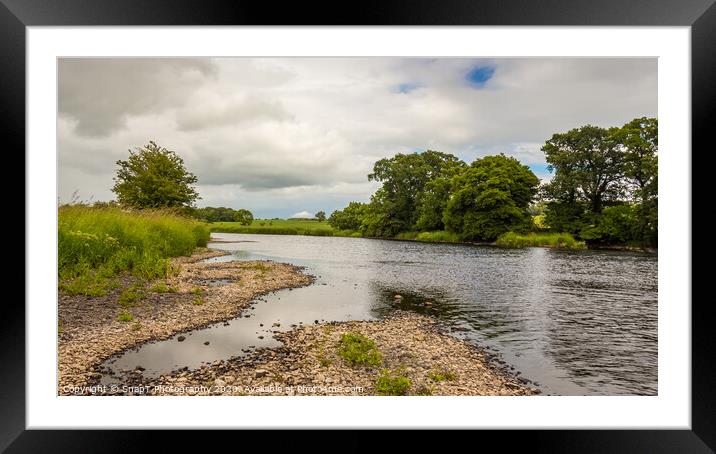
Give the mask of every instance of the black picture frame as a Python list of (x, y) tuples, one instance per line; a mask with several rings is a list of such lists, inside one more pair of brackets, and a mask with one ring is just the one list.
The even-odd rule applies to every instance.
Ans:
[[(477, 0), (364, 1), (359, 4), (310, 2), (289, 2), (274, 4), (270, 2), (166, 0), (0, 0), (0, 93), (6, 154), (20, 156), (25, 147), (25, 84), (26, 26), (200, 25), (438, 25), (453, 26), (470, 25), (635, 26), (690, 26), (692, 39), (692, 149), (707, 149), (709, 122), (716, 110), (716, 9), (713, 0), (503, 0), (481, 1)], [(716, 447), (716, 401), (712, 383), (714, 350), (710, 341), (710, 330), (715, 320), (709, 309), (710, 297), (692, 303), (692, 430), (593, 430), (515, 431), (509, 434), (510, 444), (521, 441), (529, 444), (531, 450), (548, 450), (552, 452), (713, 452)], [(0, 449), (9, 452), (89, 452), (124, 451), (136, 446), (137, 431), (57, 431), (25, 430), (25, 306), (6, 301), (0, 320), (0, 416)], [(190, 440), (203, 437), (183, 432), (172, 432), (172, 441), (188, 448)], [(506, 438), (504, 433), (483, 431), (481, 437)], [(156, 436), (141, 430), (143, 436)]]

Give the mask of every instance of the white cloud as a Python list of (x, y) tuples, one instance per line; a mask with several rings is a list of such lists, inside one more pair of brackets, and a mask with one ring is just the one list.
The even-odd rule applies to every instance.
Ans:
[[(128, 149), (146, 144), (150, 139), (179, 153), (199, 179), (200, 205), (220, 205), (253, 210), (257, 216), (286, 217), (300, 209), (331, 212), (352, 200), (367, 201), (377, 186), (366, 179), (374, 161), (397, 153), (434, 149), (454, 154), (467, 161), (489, 154), (504, 152), (533, 167), (538, 176), (548, 178), (540, 146), (553, 134), (586, 124), (614, 127), (639, 116), (656, 116), (657, 59), (553, 59), (287, 58), (225, 58), (217, 59), (64, 59), (60, 61), (58, 139), (59, 146), (60, 198), (67, 201), (76, 189), (82, 198), (109, 199), (116, 160), (126, 158)], [(494, 66), (494, 76), (479, 89), (472, 88), (464, 76), (475, 66)], [(402, 94), (399, 86), (407, 84), (414, 88)]]

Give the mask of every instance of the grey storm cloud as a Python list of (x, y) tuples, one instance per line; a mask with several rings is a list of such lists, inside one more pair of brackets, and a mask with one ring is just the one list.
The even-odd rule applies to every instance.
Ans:
[(77, 120), (76, 130), (78, 134), (93, 136), (105, 136), (125, 126), (128, 116), (154, 112), (159, 113), (169, 107), (183, 104), (186, 95), (197, 88), (210, 76), (215, 73), (216, 69), (212, 61), (207, 59), (183, 58), (149, 59), (113, 58), (101, 59), (79, 58), (61, 58), (58, 64), (59, 89), (58, 94), (59, 114)]
[[(58, 130), (60, 200), (67, 200), (76, 189), (82, 196), (108, 200), (116, 161), (127, 157), (127, 150), (154, 141), (182, 155), (188, 168), (198, 176), (203, 205), (220, 205), (255, 209), (262, 213), (287, 216), (302, 211), (331, 211), (352, 200), (367, 201), (376, 186), (365, 179), (375, 161), (395, 154), (434, 149), (450, 152), (468, 161), (484, 155), (504, 152), (537, 169), (546, 165), (539, 147), (553, 134), (586, 124), (615, 127), (639, 116), (657, 116), (657, 60), (641, 58), (515, 58), (511, 59), (421, 58), (74, 58), (59, 60), (59, 107)], [(469, 80), (471, 74), (482, 78)]]

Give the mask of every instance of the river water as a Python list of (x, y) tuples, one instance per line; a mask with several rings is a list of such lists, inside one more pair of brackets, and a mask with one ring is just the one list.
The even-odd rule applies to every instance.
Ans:
[[(183, 334), (187, 339), (179, 343), (176, 336), (164, 341), (146, 344), (104, 364), (115, 371), (143, 366), (147, 377), (182, 367), (197, 368), (203, 364), (243, 354), (253, 348), (279, 345), (270, 332), (317, 322), (380, 318), (396, 308), (436, 316), (454, 329), (453, 334), (499, 353), (503, 360), (538, 385), (544, 394), (569, 395), (657, 395), (657, 256), (630, 252), (593, 250), (570, 251), (543, 248), (507, 249), (485, 246), (452, 245), (353, 238), (232, 234), (214, 233), (212, 239), (235, 242), (210, 242), (209, 247), (228, 251), (233, 254), (211, 260), (271, 260), (303, 266), (318, 279), (309, 287), (275, 292), (259, 300), (243, 317)], [(404, 297), (396, 303), (395, 294)]]

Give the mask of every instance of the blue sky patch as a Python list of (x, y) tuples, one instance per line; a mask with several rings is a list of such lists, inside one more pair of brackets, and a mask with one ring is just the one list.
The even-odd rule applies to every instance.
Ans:
[(398, 92), (406, 94), (418, 88), (418, 85), (413, 83), (403, 83), (397, 86), (397, 88)]
[(550, 178), (554, 175), (548, 171), (548, 164), (544, 163), (529, 163), (525, 165), (527, 165), (530, 169), (538, 178), (542, 179), (546, 178)]
[(478, 88), (482, 88), (488, 80), (489, 80), (493, 77), (495, 70), (495, 66), (477, 66), (472, 69), (467, 73), (466, 78), (472, 86)]

